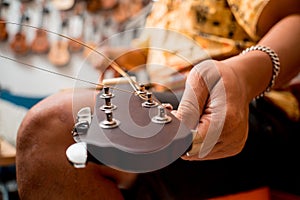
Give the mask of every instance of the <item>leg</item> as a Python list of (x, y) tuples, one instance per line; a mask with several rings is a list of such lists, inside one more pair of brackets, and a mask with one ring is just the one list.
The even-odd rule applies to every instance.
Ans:
[[(17, 157), (16, 161), (19, 192), (21, 199), (116, 199), (123, 199), (118, 184), (127, 185), (133, 180), (135, 176), (131, 174), (121, 172), (104, 166), (88, 163), (87, 167), (83, 169), (75, 169), (67, 160), (65, 153), (68, 146), (74, 143), (71, 132), (74, 122), (72, 111), (72, 102), (73, 94), (70, 90), (54, 95), (47, 98), (39, 103), (30, 110), (23, 121), (18, 132), (17, 145)], [(80, 98), (84, 101), (78, 101), (78, 107), (82, 106), (93, 105), (93, 91), (81, 91), (76, 97), (76, 103)], [(87, 96), (91, 96), (87, 102)]]

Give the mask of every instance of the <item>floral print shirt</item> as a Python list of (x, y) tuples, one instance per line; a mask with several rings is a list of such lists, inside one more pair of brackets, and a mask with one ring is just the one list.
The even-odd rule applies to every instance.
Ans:
[[(133, 42), (139, 47), (148, 48), (148, 72), (151, 80), (161, 82), (161, 84), (165, 84), (170, 81), (170, 74), (174, 74), (174, 69), (177, 70), (184, 66), (192, 64), (203, 59), (236, 55), (243, 49), (255, 44), (260, 38), (256, 33), (256, 28), (257, 22), (262, 11), (267, 4), (269, 0), (158, 0), (153, 4), (152, 11), (149, 15), (146, 22), (146, 28), (141, 37)], [(173, 69), (166, 70), (168, 67)]]

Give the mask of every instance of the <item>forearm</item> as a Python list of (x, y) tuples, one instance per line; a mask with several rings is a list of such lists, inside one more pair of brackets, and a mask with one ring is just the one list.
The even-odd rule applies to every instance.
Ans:
[[(275, 82), (275, 87), (282, 87), (292, 78), (300, 72), (300, 59), (299, 55), (300, 47), (300, 15), (293, 15), (283, 19), (279, 22), (260, 40), (259, 45), (267, 46), (274, 50), (278, 54), (280, 61), (280, 72)], [(269, 56), (267, 53), (260, 51), (251, 51), (246, 54), (233, 57), (223, 62), (233, 69), (241, 81), (239, 84), (242, 84), (247, 91), (249, 102), (254, 97), (266, 89), (269, 84), (272, 74), (273, 65)]]

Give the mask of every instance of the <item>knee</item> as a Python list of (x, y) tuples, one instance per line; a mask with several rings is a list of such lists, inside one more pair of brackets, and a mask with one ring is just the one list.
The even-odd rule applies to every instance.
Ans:
[(48, 98), (42, 101), (30, 109), (24, 118), (18, 130), (17, 141), (17, 149), (18, 153), (23, 153), (27, 151), (25, 150), (32, 149), (36, 145), (51, 138), (55, 138), (62, 137), (61, 133), (71, 130), (74, 122), (72, 114), (71, 109), (67, 102), (56, 103), (51, 96)]
[[(91, 195), (96, 191), (103, 194), (103, 196), (108, 198), (112, 196), (115, 199), (121, 199), (121, 195), (118, 187), (129, 187), (135, 179), (135, 175), (118, 171), (105, 166), (90, 164), (83, 170), (77, 170), (73, 168), (67, 160), (65, 153), (66, 149), (74, 142), (71, 132), (74, 124), (73, 114), (72, 97), (68, 94), (60, 96), (55, 96), (47, 98), (29, 110), (22, 123), (19, 129), (17, 141), (17, 158), (16, 163), (17, 167), (18, 187), (20, 196), (24, 198), (45, 197), (50, 199), (48, 191), (52, 191), (53, 199), (60, 199), (56, 196), (69, 197), (77, 197), (84, 194), (89, 190)], [(91, 199), (98, 198), (94, 195)], [(74, 185), (74, 181), (79, 183)]]
[(49, 97), (40, 102), (30, 109), (24, 118), (18, 130), (17, 141), (16, 145), (17, 149), (16, 159), (17, 177), (19, 193), (23, 197), (28, 197), (30, 192), (39, 190), (40, 187), (38, 183), (44, 186), (48, 184), (41, 179), (46, 176), (50, 177), (51, 174), (54, 178), (53, 169), (59, 169), (53, 165), (63, 166), (68, 164), (64, 156), (65, 150), (73, 141), (71, 133), (73, 124), (73, 120), (70, 97), (52, 96), (54, 97)]

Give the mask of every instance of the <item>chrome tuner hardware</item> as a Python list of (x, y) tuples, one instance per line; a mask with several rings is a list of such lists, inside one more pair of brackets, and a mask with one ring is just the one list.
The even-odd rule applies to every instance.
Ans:
[(105, 112), (106, 116), (106, 120), (101, 121), (100, 123), (100, 127), (107, 129), (115, 128), (119, 126), (120, 123), (121, 122), (113, 118), (112, 110), (106, 110)]
[(137, 92), (138, 95), (146, 95), (147, 91), (146, 92), (146, 88), (144, 84), (140, 84), (139, 86), (139, 90)]
[(83, 121), (87, 121), (90, 125), (92, 116), (91, 109), (90, 107), (84, 107), (78, 111), (77, 116), (77, 122)]
[(159, 106), (158, 107), (158, 114), (152, 118), (152, 122), (161, 124), (165, 124), (171, 122), (172, 120), (172, 118), (166, 114), (165, 109), (165, 107), (161, 105)]
[(144, 107), (150, 108), (151, 107), (155, 107), (159, 104), (157, 102), (152, 99), (152, 93), (148, 92), (147, 91), (146, 98), (147, 96), (147, 101), (143, 102), (142, 105)]
[(104, 93), (99, 96), (102, 98), (113, 98), (114, 96), (115, 95), (111, 93), (108, 86), (104, 86), (103, 89), (104, 89)]
[(105, 97), (104, 96), (105, 102), (106, 103), (99, 108), (104, 111), (107, 110), (113, 110), (117, 108), (117, 106), (111, 103), (111, 97), (109, 96)]
[(82, 135), (86, 134), (90, 126), (91, 122), (91, 120), (92, 116), (90, 107), (85, 107), (81, 109), (80, 109), (77, 114), (77, 121), (74, 126), (72, 131), (73, 139), (77, 142), (81, 141), (80, 140), (79, 136)]
[(80, 121), (76, 123), (73, 128), (73, 137), (81, 135), (86, 134), (89, 128), (90, 124), (89, 125), (88, 121)]
[(87, 149), (87, 144), (84, 142), (80, 142), (73, 144), (67, 148), (66, 153), (66, 155), (68, 159), (73, 165), (76, 168), (84, 168), (86, 165), (88, 156)]

